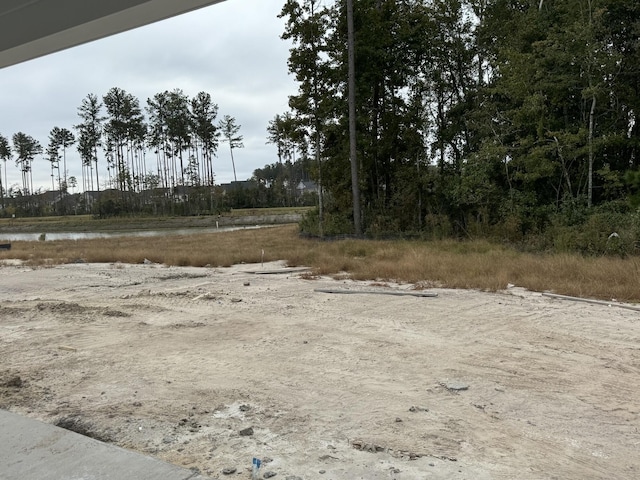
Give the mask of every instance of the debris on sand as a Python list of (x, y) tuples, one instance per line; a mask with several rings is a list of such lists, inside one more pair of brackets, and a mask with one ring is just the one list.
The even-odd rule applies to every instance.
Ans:
[(17, 388), (21, 388), (22, 387), (24, 383), (21, 377), (17, 375), (12, 377), (9, 380), (4, 383), (4, 386), (9, 387)]
[(411, 406), (409, 409), (409, 411), (414, 413), (419, 412), (427, 412), (429, 411), (428, 408), (416, 406)]
[(441, 383), (442, 387), (443, 386), (448, 390), (454, 392), (464, 391), (469, 389), (469, 385), (465, 383), (458, 381), (449, 381), (451, 382)]

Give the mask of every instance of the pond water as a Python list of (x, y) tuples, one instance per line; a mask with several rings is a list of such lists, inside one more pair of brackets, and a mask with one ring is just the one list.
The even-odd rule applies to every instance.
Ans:
[(244, 226), (196, 228), (178, 229), (148, 230), (126, 231), (98, 232), (66, 232), (44, 233), (6, 233), (0, 232), (0, 242), (23, 241), (36, 241), (75, 240), (107, 238), (124, 237), (149, 237), (179, 235), (191, 235), (196, 234), (225, 232), (249, 229), (257, 229), (274, 225), (257, 225), (255, 226)]

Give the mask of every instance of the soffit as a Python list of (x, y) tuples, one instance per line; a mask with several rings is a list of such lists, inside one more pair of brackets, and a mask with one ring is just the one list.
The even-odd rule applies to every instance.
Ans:
[(0, 9), (0, 68), (18, 63), (148, 24), (203, 7), (218, 3), (225, 0), (1, 0)]

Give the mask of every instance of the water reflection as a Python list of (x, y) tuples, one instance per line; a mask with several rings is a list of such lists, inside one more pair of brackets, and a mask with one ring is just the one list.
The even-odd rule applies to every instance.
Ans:
[(152, 237), (161, 236), (184, 235), (225, 232), (248, 229), (255, 229), (267, 227), (267, 225), (245, 226), (196, 228), (178, 229), (150, 230), (126, 231), (102, 232), (72, 232), (40, 233), (8, 233), (0, 232), (0, 242), (5, 241), (37, 241), (74, 240), (93, 239), (123, 237)]

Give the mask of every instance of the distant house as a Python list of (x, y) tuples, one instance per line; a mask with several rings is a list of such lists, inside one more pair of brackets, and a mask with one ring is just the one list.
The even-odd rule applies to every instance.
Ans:
[(244, 181), (233, 181), (229, 183), (220, 184), (220, 186), (223, 190), (225, 194), (226, 193), (233, 191), (250, 189), (256, 187), (256, 182), (253, 180), (246, 180)]
[(100, 201), (105, 199), (112, 198), (117, 198), (122, 194), (118, 189), (109, 188), (104, 190), (98, 191), (92, 191), (88, 190), (80, 194), (82, 200), (89, 209), (94, 205)]
[(89, 209), (97, 202), (99, 201), (100, 197), (103, 193), (99, 191), (86, 191), (81, 194), (84, 201), (86, 205)]
[(192, 187), (185, 185), (176, 185), (173, 189), (172, 193), (175, 201), (182, 202), (188, 202), (190, 194), (192, 190)]
[(310, 193), (319, 193), (319, 187), (315, 182), (311, 181), (300, 181), (296, 188), (297, 196), (300, 197), (305, 194)]
[(39, 205), (52, 207), (58, 203), (61, 200), (62, 196), (61, 192), (57, 190), (47, 191), (38, 194), (38, 193), (32, 196), (33, 200)]

